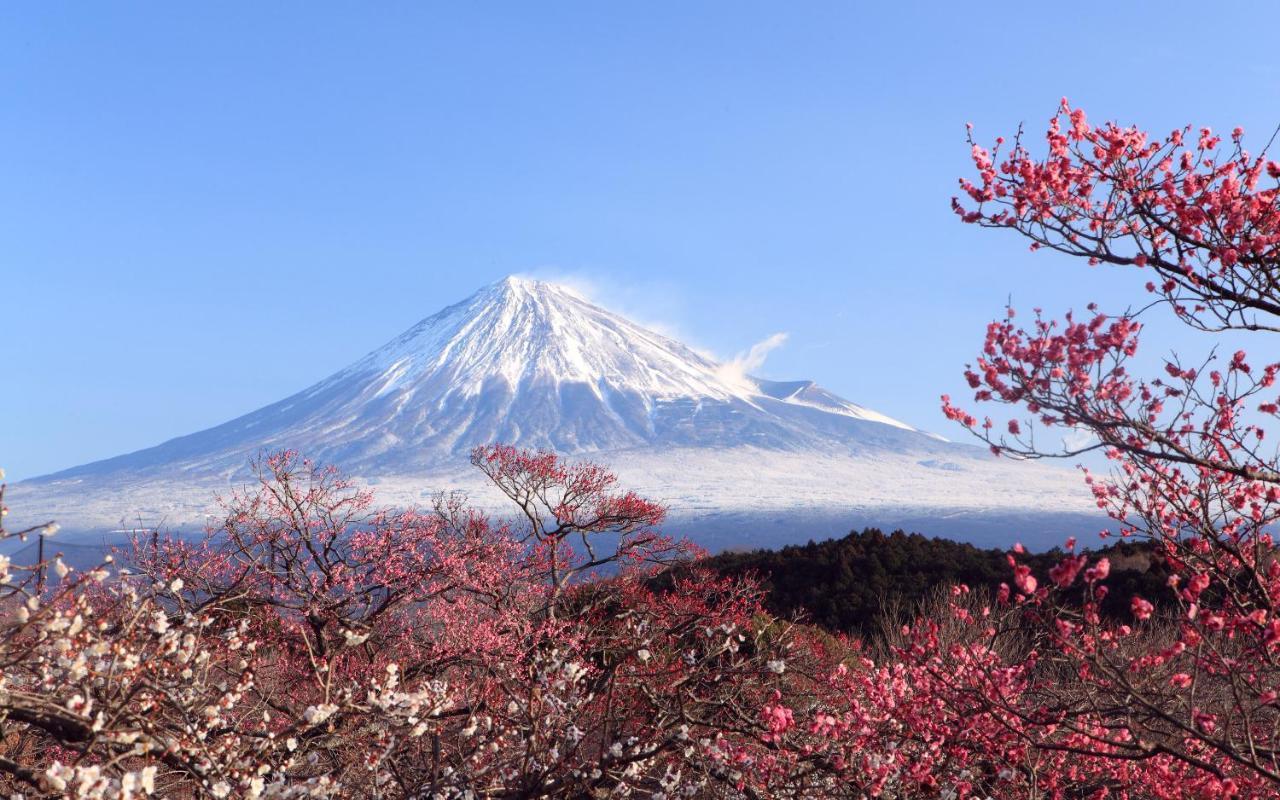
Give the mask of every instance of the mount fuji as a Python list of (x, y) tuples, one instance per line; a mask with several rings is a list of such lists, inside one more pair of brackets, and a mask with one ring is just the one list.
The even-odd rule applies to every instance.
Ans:
[(835, 534), (861, 524), (904, 525), (929, 533), (990, 542), (1049, 537), (1096, 521), (1078, 477), (1065, 470), (998, 459), (978, 447), (952, 443), (834, 395), (810, 381), (779, 382), (756, 378), (593, 304), (571, 288), (512, 276), (430, 316), (364, 358), (295, 395), (221, 425), (138, 451), (22, 482), (11, 489), (10, 506), (85, 532), (146, 525), (192, 526), (214, 513), (213, 497), (246, 478), (248, 461), (263, 450), (292, 448), (374, 484), (383, 503), (416, 503), (438, 491), (460, 489), (500, 508), (465, 459), (475, 445), (502, 442), (597, 460), (614, 468), (627, 486), (670, 503), (672, 523), (712, 547), (757, 546)]

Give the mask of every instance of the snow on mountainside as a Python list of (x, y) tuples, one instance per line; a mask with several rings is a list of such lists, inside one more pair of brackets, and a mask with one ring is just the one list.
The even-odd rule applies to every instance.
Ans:
[(727, 375), (725, 368), (682, 344), (599, 308), (564, 286), (509, 277), (428, 318), (354, 364), (298, 394), (220, 426), (138, 452), (68, 470), (51, 477), (179, 469), (185, 472), (229, 474), (243, 469), (248, 458), (263, 448), (291, 447), (360, 472), (436, 467), (442, 456), (463, 455), (476, 445), (497, 441), (578, 453), (658, 446), (728, 447), (746, 445), (784, 450), (857, 446), (874, 442), (899, 448), (924, 445), (924, 438), (909, 426), (841, 399), (808, 382), (779, 383)]
[(1075, 480), (1057, 470), (996, 461), (976, 447), (953, 444), (833, 395), (810, 381), (768, 381), (742, 375), (671, 339), (610, 313), (562, 285), (511, 277), (427, 318), (352, 365), (293, 396), (216, 427), (129, 454), (85, 465), (19, 484), (20, 496), (82, 529), (148, 516), (178, 523), (199, 519), (213, 493), (244, 477), (248, 460), (264, 449), (293, 448), (379, 484), (388, 502), (418, 502), (425, 491), (460, 488), (483, 492), (461, 462), (473, 446), (497, 441), (591, 456), (613, 466), (634, 486), (673, 503), (673, 513), (694, 519), (752, 510), (796, 509), (840, 513), (839, 509), (1072, 511), (1085, 508)]

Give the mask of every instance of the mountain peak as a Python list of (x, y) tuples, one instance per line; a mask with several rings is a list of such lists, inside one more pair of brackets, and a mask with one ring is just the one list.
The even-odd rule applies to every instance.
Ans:
[[(1068, 508), (1062, 480), (1041, 473), (1026, 483), (1014, 462), (988, 460), (983, 449), (947, 443), (836, 396), (811, 381), (773, 381), (752, 377), (609, 311), (557, 284), (512, 275), (417, 323), (397, 338), (311, 387), (231, 421), (138, 451), (26, 481), (17, 487), (22, 505), (52, 514), (70, 530), (91, 530), (139, 519), (169, 525), (197, 525), (212, 511), (208, 499), (247, 478), (248, 463), (264, 451), (293, 449), (377, 484), (381, 497), (408, 507), (439, 491), (493, 492), (466, 465), (466, 454), (476, 445), (498, 443), (551, 450), (612, 465), (637, 489), (663, 498), (704, 533), (741, 546), (769, 535), (791, 537), (849, 528), (860, 513), (879, 508), (861, 524), (909, 525), (925, 511), (955, 532), (957, 498), (984, 515), (995, 505), (1043, 512), (1048, 499)], [(1004, 524), (1025, 524), (1015, 513)]]
[(510, 275), (426, 319), (347, 370), (351, 372), (380, 372), (389, 384), (402, 384), (431, 375), (441, 376), (446, 395), (473, 396), (502, 384), (509, 390), (531, 386), (576, 384), (599, 396), (608, 388), (657, 396), (712, 396), (721, 399), (741, 393), (717, 377), (717, 364), (680, 343), (635, 324), (592, 303), (577, 292), (560, 284)]
[(497, 294), (533, 293), (550, 290), (555, 285), (545, 281), (530, 278), (519, 275), (511, 274), (480, 291)]
[(937, 443), (910, 427), (832, 395), (811, 382), (775, 383), (737, 374), (691, 348), (600, 307), (563, 285), (512, 275), (480, 289), (470, 297), (427, 318), (357, 362), (296, 395), (215, 428), (78, 470), (128, 463), (131, 467), (236, 470), (261, 449), (294, 448), (320, 459), (368, 472), (412, 470), (463, 454), (476, 445), (497, 442), (576, 453), (640, 448), (753, 446), (780, 450), (848, 448), (851, 441), (894, 439), (896, 447), (932, 449)]
[(512, 274), (480, 290), (477, 294), (492, 297), (534, 297), (563, 296), (581, 300), (586, 300), (579, 292), (563, 284)]
[(515, 273), (508, 275), (495, 283), (494, 286), (508, 287), (513, 289), (534, 290), (553, 288), (562, 288), (562, 285), (552, 282)]

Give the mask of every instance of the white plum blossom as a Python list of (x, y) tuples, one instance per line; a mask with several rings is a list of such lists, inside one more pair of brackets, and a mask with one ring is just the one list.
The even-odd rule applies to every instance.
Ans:
[(309, 725), (318, 725), (329, 719), (332, 715), (338, 711), (338, 707), (333, 704), (322, 704), (307, 707), (303, 714), (303, 718)]

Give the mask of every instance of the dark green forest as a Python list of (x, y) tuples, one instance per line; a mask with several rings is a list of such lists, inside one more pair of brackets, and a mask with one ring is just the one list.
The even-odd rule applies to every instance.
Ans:
[[(840, 538), (771, 550), (724, 553), (698, 562), (721, 575), (750, 575), (759, 579), (767, 593), (767, 606), (772, 613), (787, 618), (801, 618), (832, 631), (877, 636), (885, 610), (911, 610), (940, 588), (960, 583), (994, 594), (1002, 582), (1010, 582), (1012, 574), (1005, 550), (979, 548), (972, 545), (898, 530), (888, 533), (872, 527)], [(1110, 593), (1103, 605), (1104, 612), (1115, 617), (1127, 617), (1129, 599), (1135, 592), (1153, 600), (1168, 599), (1167, 573), (1159, 556), (1143, 543), (1120, 542), (1096, 552), (1111, 559)], [(1019, 556), (1042, 582), (1063, 553), (1059, 550)]]

